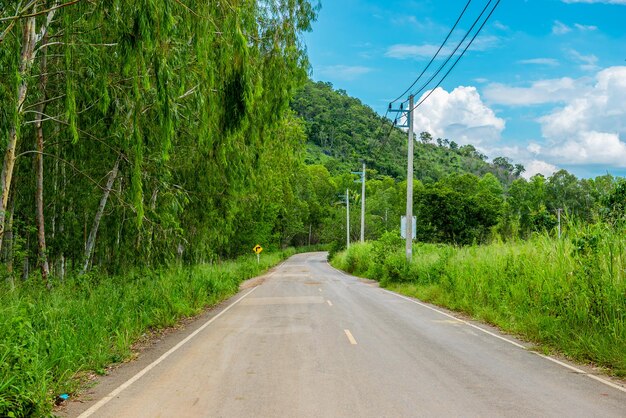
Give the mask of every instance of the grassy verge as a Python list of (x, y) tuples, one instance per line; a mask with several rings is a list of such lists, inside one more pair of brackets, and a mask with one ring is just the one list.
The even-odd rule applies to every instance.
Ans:
[(22, 282), (14, 289), (0, 288), (0, 416), (44, 416), (50, 414), (55, 395), (75, 391), (79, 383), (75, 377), (78, 373), (88, 371), (103, 371), (106, 366), (131, 357), (133, 344), (147, 331), (171, 326), (184, 317), (192, 316), (234, 294), (243, 280), (256, 276), (296, 252), (291, 249), (280, 253), (264, 253), (258, 266), (255, 256), (243, 257), (235, 261), (220, 264), (189, 267), (174, 267), (157, 271), (135, 271), (120, 277), (106, 277), (91, 275), (70, 279), (50, 291), (36, 282)]
[(361, 276), (379, 280), (382, 285), (398, 292), (469, 314), (474, 317), (496, 325), (507, 331), (520, 335), (548, 349), (556, 350), (578, 360), (591, 362), (606, 367), (616, 375), (626, 377), (626, 243), (623, 235), (600, 228), (586, 228), (570, 238), (559, 241), (547, 236), (539, 236), (527, 241), (458, 248), (453, 246), (423, 244), (415, 245), (413, 263), (406, 264), (402, 243), (389, 236), (378, 242), (353, 245), (349, 251), (337, 254), (331, 263), (336, 267)]

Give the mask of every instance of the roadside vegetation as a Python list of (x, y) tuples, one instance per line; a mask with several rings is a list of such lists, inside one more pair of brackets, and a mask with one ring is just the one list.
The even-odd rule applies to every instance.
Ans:
[(547, 233), (536, 234), (528, 239), (462, 247), (445, 244), (415, 244), (412, 263), (408, 264), (404, 252), (404, 241), (394, 234), (387, 234), (377, 241), (351, 245), (349, 250), (336, 254), (332, 260), (333, 266), (356, 275), (380, 281), (381, 285), (395, 291), (468, 314), (475, 318), (494, 324), (509, 332), (520, 335), (547, 350), (555, 350), (579, 361), (588, 362), (604, 367), (617, 376), (626, 377), (626, 240), (623, 229), (615, 229), (603, 224), (583, 225), (570, 228), (567, 235), (560, 240)]

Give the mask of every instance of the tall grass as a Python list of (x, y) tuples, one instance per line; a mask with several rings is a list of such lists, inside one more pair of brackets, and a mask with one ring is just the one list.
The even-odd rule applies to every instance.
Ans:
[(107, 365), (128, 359), (132, 354), (132, 346), (146, 331), (172, 326), (183, 317), (192, 316), (236, 293), (241, 281), (257, 275), (295, 252), (290, 250), (282, 253), (264, 254), (258, 266), (255, 257), (247, 257), (217, 265), (204, 265), (192, 267), (174, 267), (158, 271), (133, 271), (118, 277), (106, 277), (94, 275), (70, 279), (49, 291), (37, 282), (25, 282), (12, 289), (0, 287), (0, 416), (44, 416), (50, 414), (55, 394), (75, 392), (79, 383), (75, 377), (82, 371), (102, 371)]
[[(336, 267), (370, 278), (380, 280), (382, 285), (405, 294), (461, 311), (499, 326), (508, 331), (519, 334), (547, 349), (555, 349), (578, 360), (589, 361), (608, 368), (617, 375), (626, 377), (626, 241), (622, 233), (601, 225), (578, 228), (570, 232), (570, 237), (559, 240), (543, 234), (526, 241), (457, 248), (452, 246), (420, 244), (414, 246), (413, 261), (407, 265), (401, 245), (387, 236), (384, 241), (352, 246), (349, 251), (337, 255), (332, 262)], [(382, 255), (380, 248), (387, 250)]]

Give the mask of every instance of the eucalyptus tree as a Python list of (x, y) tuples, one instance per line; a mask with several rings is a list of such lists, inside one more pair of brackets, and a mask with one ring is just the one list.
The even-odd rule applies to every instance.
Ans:
[[(58, 276), (68, 269), (87, 271), (93, 263), (114, 270), (128, 264), (166, 262), (182, 251), (191, 262), (237, 252), (233, 238), (238, 233), (235, 216), (241, 213), (245, 196), (264, 187), (249, 181), (260, 167), (278, 168), (267, 163), (288, 156), (294, 163), (288, 168), (301, 172), (299, 149), (303, 148), (301, 135), (289, 127), (294, 119), (288, 113), (288, 103), (296, 87), (305, 81), (308, 65), (300, 34), (309, 28), (317, 9), (306, 0), (250, 1), (104, 0), (100, 2), (32, 0), (0, 6), (0, 132), (4, 141), (4, 160), (0, 181), (0, 229), (13, 224), (11, 242), (29, 235), (32, 219), (37, 218), (38, 258), (44, 279), (47, 275), (46, 261), (51, 258), (51, 268)], [(267, 219), (269, 228), (263, 239), (271, 240), (285, 209)], [(283, 188), (283, 198), (298, 188), (296, 179)], [(19, 177), (38, 181), (12, 181), (16, 167), (25, 172)], [(298, 212), (296, 225), (309, 215)], [(7, 216), (7, 206), (15, 204), (16, 210)], [(35, 168), (25, 162), (35, 156)], [(5, 242), (5, 261), (11, 252)]]

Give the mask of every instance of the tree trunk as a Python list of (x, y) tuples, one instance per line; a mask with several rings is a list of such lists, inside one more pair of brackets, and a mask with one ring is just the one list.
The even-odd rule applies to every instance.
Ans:
[(8, 275), (7, 276), (7, 280), (11, 285), (12, 288), (14, 286), (13, 263), (13, 246), (14, 242), (13, 231), (14, 207), (15, 197), (13, 191), (9, 200), (8, 205), (8, 218), (6, 228), (6, 238), (4, 241), (4, 258)]
[(26, 231), (27, 237), (24, 259), (23, 260), (22, 280), (25, 281), (28, 279), (30, 271), (30, 262), (29, 258), (30, 246), (30, 233)]
[[(58, 231), (59, 235), (63, 236), (65, 229), (65, 224), (63, 215), (65, 207), (65, 196), (67, 184), (66, 171), (65, 164), (61, 164), (60, 170), (61, 172), (61, 201), (60, 205), (59, 205), (61, 209), (60, 214), (57, 215), (59, 219), (58, 224)], [(58, 277), (62, 282), (64, 279), (66, 262), (64, 254), (65, 248), (62, 244), (60, 247), (60, 256)], [(55, 196), (59, 196), (58, 195), (55, 190)]]
[[(41, 61), (40, 88), (42, 92), (42, 104), (38, 106), (35, 123), (37, 152), (36, 155), (36, 209), (37, 233), (38, 243), (38, 260), (40, 265), (42, 278), (45, 283), (50, 287), (48, 280), (49, 274), (49, 265), (46, 251), (44, 210), (43, 189), (44, 165), (43, 158), (44, 145), (43, 126), (42, 120), (45, 107), (47, 77), (47, 48), (44, 47), (43, 55)], [(47, 34), (43, 38), (44, 46), (47, 42)]]
[(109, 174), (106, 186), (97, 211), (93, 223), (86, 246), (83, 267), (80, 274), (84, 274), (88, 269), (90, 263), (98, 229), (106, 204), (118, 172), (120, 157), (118, 157), (113, 168)]
[(22, 49), (20, 58), (19, 73), (19, 82), (17, 98), (15, 105), (15, 110), (17, 116), (9, 130), (9, 136), (6, 147), (2, 170), (0, 173), (0, 245), (2, 242), (6, 216), (6, 212), (16, 155), (16, 150), (18, 139), (18, 134), (22, 111), (22, 106), (26, 98), (28, 74), (31, 66), (34, 54), (34, 48), (36, 39), (35, 18), (32, 17), (25, 20), (22, 32)]

